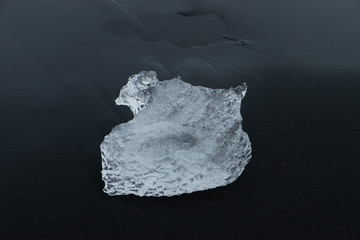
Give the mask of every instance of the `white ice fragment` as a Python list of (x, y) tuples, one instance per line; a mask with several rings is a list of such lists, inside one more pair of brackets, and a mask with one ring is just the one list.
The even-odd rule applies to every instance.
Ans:
[(129, 106), (132, 111), (135, 115), (143, 108), (145, 107), (149, 100), (151, 96), (148, 88), (155, 86), (159, 82), (154, 71), (150, 71), (148, 72), (143, 72), (130, 76), (127, 85), (123, 86), (120, 91), (120, 95), (115, 101), (117, 105), (124, 105)]
[(120, 195), (133, 194), (141, 196), (170, 196), (213, 188), (229, 184), (238, 178), (251, 158), (251, 144), (247, 134), (241, 129), (242, 118), (240, 112), (241, 102), (245, 95), (247, 89), (246, 84), (231, 89), (211, 89), (199, 86), (193, 86), (183, 81), (179, 77), (171, 80), (159, 81), (154, 71), (144, 72), (129, 77), (128, 83), (121, 88), (120, 95), (116, 100), (117, 105), (128, 105), (134, 114), (134, 119), (114, 127), (111, 133), (106, 136), (100, 147), (102, 155), (102, 178), (105, 183), (104, 191), (110, 195)]

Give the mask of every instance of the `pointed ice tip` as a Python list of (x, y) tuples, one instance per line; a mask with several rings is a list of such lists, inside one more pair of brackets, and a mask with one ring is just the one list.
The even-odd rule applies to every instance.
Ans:
[(243, 83), (243, 85), (238, 86), (234, 88), (233, 89), (234, 92), (240, 96), (240, 100), (245, 97), (245, 96), (247, 89), (247, 84), (245, 83)]
[(116, 98), (115, 101), (116, 105), (122, 105), (121, 102), (121, 101), (120, 97)]

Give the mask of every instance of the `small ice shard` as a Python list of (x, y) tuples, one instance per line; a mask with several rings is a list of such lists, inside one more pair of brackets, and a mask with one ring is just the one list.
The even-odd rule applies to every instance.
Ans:
[(213, 188), (226, 185), (236, 180), (241, 174), (251, 157), (251, 144), (247, 135), (242, 129), (242, 118), (240, 112), (241, 102), (246, 92), (246, 84), (231, 89), (211, 89), (200, 86), (194, 86), (183, 81), (179, 77), (171, 80), (159, 81), (153, 71), (147, 72), (143, 71), (130, 77), (128, 83), (121, 88), (120, 95), (116, 100), (117, 105), (128, 105), (134, 114), (134, 119), (114, 127), (110, 134), (106, 136), (100, 147), (102, 156), (102, 178), (105, 183), (104, 192), (110, 195), (120, 195), (133, 194), (141, 196), (170, 196)]

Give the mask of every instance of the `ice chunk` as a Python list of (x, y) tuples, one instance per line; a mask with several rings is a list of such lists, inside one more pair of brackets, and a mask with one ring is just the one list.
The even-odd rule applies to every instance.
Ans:
[(179, 77), (171, 80), (159, 81), (154, 71), (144, 72), (129, 77), (129, 82), (120, 90), (120, 95), (116, 100), (117, 105), (128, 105), (134, 114), (134, 119), (114, 127), (110, 134), (106, 136), (100, 147), (102, 156), (102, 178), (105, 183), (104, 192), (110, 195), (120, 195), (133, 194), (141, 196), (170, 196), (213, 188), (229, 184), (238, 178), (251, 158), (251, 144), (247, 135), (242, 129), (242, 118), (240, 112), (241, 102), (247, 90), (246, 84), (231, 89), (211, 89), (200, 86), (194, 86), (181, 80)]

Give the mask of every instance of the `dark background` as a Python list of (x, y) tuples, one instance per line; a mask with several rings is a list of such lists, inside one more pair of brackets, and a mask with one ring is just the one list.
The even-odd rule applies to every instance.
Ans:
[[(360, 239), (360, 233), (360, 126), (360, 2), (356, 0), (272, 0), (227, 0), (217, 1), (163, 0), (157, 1), (133, 0), (0, 0), (0, 239), (272, 239)], [(129, 76), (144, 70), (156, 70), (161, 81), (181, 75), (185, 82), (215, 88), (226, 88), (247, 82), (248, 92), (242, 104), (243, 128), (249, 134), (253, 150), (252, 159), (239, 179), (226, 187), (168, 198), (142, 198), (134, 196), (111, 197), (102, 192), (100, 143), (114, 126), (130, 120), (133, 116), (128, 108), (115, 106), (114, 100)]]

